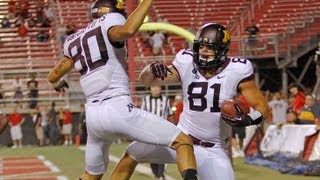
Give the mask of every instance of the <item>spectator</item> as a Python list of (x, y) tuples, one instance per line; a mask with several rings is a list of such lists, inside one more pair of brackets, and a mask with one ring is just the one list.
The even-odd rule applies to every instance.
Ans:
[(62, 134), (63, 120), (63, 108), (59, 108), (57, 116), (58, 128), (59, 132), (58, 133), (58, 144), (60, 144), (60, 145), (64, 144), (64, 135)]
[(44, 11), (44, 12), (46, 16), (49, 20), (49, 21), (53, 21), (55, 17), (55, 14), (53, 9), (51, 9), (53, 8), (48, 5), (46, 5)]
[(28, 31), (27, 27), (23, 24), (21, 24), (18, 29), (17, 31), (19, 36), (23, 38), (27, 36), (28, 35)]
[(21, 16), (25, 19), (29, 18), (29, 11), (30, 5), (28, 1), (29, 0), (20, 0), (20, 4), (19, 2), (20, 8)]
[(16, 76), (14, 82), (13, 80), (12, 85), (13, 89), (16, 89), (18, 87), (22, 88), (23, 86), (23, 82), (20, 77), (21, 76)]
[(151, 36), (150, 34), (153, 32), (147, 31), (145, 32), (141, 32), (142, 40), (144, 44), (144, 47), (148, 47), (147, 48), (151, 47), (152, 43)]
[(283, 94), (282, 96), (281, 92), (275, 92), (272, 99), (268, 104), (272, 111), (272, 120), (273, 124), (285, 123), (286, 119), (286, 112), (288, 108), (288, 102), (283, 99)]
[(20, 103), (23, 98), (23, 92), (21, 87), (17, 87), (15, 90), (13, 97), (16, 101), (18, 103)]
[(257, 41), (256, 38), (257, 34), (259, 31), (259, 29), (254, 22), (254, 20), (251, 20), (251, 23), (246, 28), (246, 30), (248, 34), (248, 42), (249, 50), (254, 56), (256, 52)]
[(48, 117), (49, 130), (49, 134), (50, 144), (55, 145), (59, 144), (58, 143), (58, 131), (59, 123), (57, 117), (58, 114), (55, 108), (55, 102), (52, 102), (51, 105), (51, 109), (49, 110)]
[(299, 116), (298, 116), (300, 120), (301, 124), (317, 124), (318, 121), (320, 117), (320, 109), (317, 108), (317, 106), (315, 106), (313, 96), (309, 94), (307, 94), (305, 98), (305, 103), (303, 107), (301, 109)]
[(39, 27), (49, 27), (51, 26), (51, 22), (50, 21), (45, 15), (41, 15), (41, 16), (38, 15), (34, 18), (36, 22), (36, 26)]
[(8, 3), (8, 14), (7, 15), (9, 19), (13, 19), (15, 17), (16, 9), (16, 1), (14, 0), (9, 0)]
[(87, 130), (86, 123), (85, 108), (84, 104), (81, 104), (80, 107), (79, 121), (78, 128), (80, 136), (80, 143), (82, 144), (86, 144), (87, 138)]
[(70, 23), (66, 25), (65, 35), (66, 34), (68, 36), (76, 32), (76, 26), (72, 23)]
[(14, 91), (14, 93), (13, 97), (16, 101), (16, 102), (20, 103), (20, 102), (23, 98), (23, 93), (22, 89), (23, 87), (23, 83), (19, 76), (16, 76), (15, 80), (12, 83), (12, 87)]
[(36, 14), (36, 16), (34, 18), (35, 22), (36, 20), (36, 25), (37, 27), (41, 27), (44, 19), (43, 15)]
[[(249, 37), (251, 37), (255, 38), (257, 34), (258, 31), (259, 33), (259, 29), (256, 25), (254, 21), (255, 20), (251, 20), (251, 22), (249, 26), (247, 26), (246, 30), (248, 33)], [(253, 40), (255, 40), (254, 38)]]
[(67, 39), (66, 30), (66, 26), (65, 26), (62, 24), (61, 24), (58, 29), (57, 32), (58, 35), (57, 35), (59, 39), (58, 38), (60, 45), (61, 43), (61, 45), (63, 49), (63, 44), (64, 44), (66, 37)]
[(294, 83), (291, 83), (289, 87), (289, 90), (291, 94), (293, 99), (292, 100), (292, 104), (291, 102), (290, 106), (297, 114), (299, 114), (301, 109), (305, 103), (305, 95), (303, 91), (302, 93), (302, 91), (298, 84)]
[(292, 108), (288, 108), (286, 112), (286, 124), (300, 124), (300, 120), (297, 115), (297, 114)]
[(36, 21), (36, 17), (31, 17), (27, 22), (28, 27), (30, 28), (35, 27), (37, 22)]
[(36, 35), (36, 38), (39, 43), (40, 42), (47, 42), (49, 38), (49, 34), (46, 32), (42, 30)]
[(49, 129), (48, 120), (47, 113), (47, 109), (46, 105), (42, 106), (39, 106), (40, 113), (41, 117), (41, 126), (43, 130), (43, 143), (44, 145), (48, 145), (49, 143)]
[(14, 22), (15, 27), (19, 27), (18, 28), (25, 23), (25, 19), (23, 19), (23, 18), (19, 13), (16, 17), (16, 18)]
[(43, 7), (44, 6), (38, 5), (36, 7), (36, 17), (40, 17), (44, 16), (44, 12)]
[(47, 15), (43, 15), (43, 19), (39, 27), (51, 27), (51, 23), (50, 19), (45, 16)]
[(12, 140), (14, 145), (13, 144), (12, 148), (21, 148), (22, 146), (22, 140), (23, 136), (21, 128), (22, 123), (23, 123), (25, 118), (17, 111), (18, 105), (13, 108), (13, 112), (8, 116), (10, 128), (10, 132)]
[[(151, 94), (143, 98), (142, 102), (141, 109), (151, 112), (157, 115), (169, 120), (171, 123), (173, 119), (172, 114), (173, 116), (173, 113), (171, 107), (169, 98), (165, 96), (161, 95), (161, 87), (159, 86), (151, 86), (150, 88), (150, 92)], [(165, 179), (164, 170), (165, 172), (165, 164), (150, 163), (151, 169), (154, 176), (154, 179)]]
[(3, 104), (5, 107), (4, 99), (5, 95), (5, 91), (2, 86), (4, 84), (0, 83), (0, 104)]
[(35, 78), (35, 75), (33, 74), (32, 73), (31, 78), (27, 83), (27, 85), (29, 92), (29, 99), (30, 97), (29, 106), (32, 110), (33, 109), (37, 106), (38, 100), (37, 102), (38, 94), (38, 82)]
[(165, 37), (161, 32), (157, 31), (151, 36), (152, 44), (152, 52), (154, 56), (160, 55), (161, 54), (161, 50), (164, 42), (165, 41)]
[(11, 24), (7, 16), (4, 16), (2, 20), (1, 21), (1, 27), (4, 28), (10, 28), (11, 26)]
[(64, 137), (64, 145), (71, 145), (73, 144), (72, 135), (72, 126), (73, 118), (72, 114), (68, 105), (65, 105), (63, 109), (62, 124), (63, 122), (62, 129), (62, 133)]
[(318, 47), (318, 48), (316, 52), (315, 51), (314, 61), (316, 62), (317, 68), (316, 66), (317, 71), (316, 69), (316, 73), (318, 80), (320, 77), (320, 41)]
[(43, 129), (41, 125), (42, 121), (41, 113), (40, 112), (39, 107), (35, 108), (35, 109), (31, 111), (31, 116), (33, 117), (33, 121), (35, 125), (35, 129), (37, 140), (38, 138), (39, 146), (43, 146), (44, 142), (44, 134)]

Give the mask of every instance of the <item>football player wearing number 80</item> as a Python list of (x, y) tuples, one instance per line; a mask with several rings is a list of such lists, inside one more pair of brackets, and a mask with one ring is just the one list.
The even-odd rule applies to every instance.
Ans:
[[(58, 92), (68, 88), (68, 84), (62, 77), (75, 67), (81, 75), (80, 82), (83, 91), (86, 97), (86, 119), (88, 135), (85, 154), (86, 168), (85, 174), (80, 177), (84, 180), (101, 179), (108, 166), (109, 158), (109, 148), (112, 142), (120, 138), (124, 138), (157, 145), (161, 145), (169, 147), (176, 151), (179, 170), (184, 179), (196, 180), (196, 166), (193, 148), (192, 140), (178, 128), (164, 119), (152, 113), (135, 108), (130, 95), (129, 84), (129, 80), (126, 70), (126, 64), (127, 54), (125, 41), (136, 33), (141, 25), (148, 11), (152, 4), (153, 0), (143, 0), (131, 15), (126, 20), (124, 7), (122, 1), (118, 0), (98, 0), (92, 6), (90, 16), (92, 20), (87, 27), (78, 31), (67, 38), (64, 45), (64, 52), (65, 58), (61, 59), (48, 75), (47, 79)], [(121, 170), (131, 169), (133, 170), (137, 163), (135, 160), (129, 163), (133, 167), (122, 166), (118, 166), (117, 172), (112, 175), (109, 179), (116, 180), (128, 179), (131, 172), (127, 173)]]
[[(185, 49), (178, 52), (171, 66), (167, 66), (157, 62), (147, 66), (143, 70), (140, 75), (140, 81), (148, 86), (159, 85), (163, 85), (167, 83), (181, 83), (184, 102), (183, 112), (180, 116), (178, 127), (192, 138), (197, 164), (197, 172), (201, 180), (233, 180), (235, 179), (231, 163), (227, 153), (227, 148), (231, 135), (231, 128), (228, 124), (235, 126), (257, 124), (261, 123), (263, 119), (268, 117), (268, 106), (264, 97), (254, 82), (254, 76), (252, 64), (249, 60), (241, 58), (227, 57), (227, 53), (229, 48), (231, 38), (229, 32), (223, 25), (209, 23), (202, 26), (198, 31), (194, 41), (193, 50)], [(139, 142), (134, 142), (127, 148), (125, 157), (121, 161), (131, 162), (130, 158), (140, 162), (174, 163), (177, 157), (174, 151), (166, 147), (147, 144)], [(223, 101), (227, 99), (232, 99), (236, 97), (239, 91), (247, 101), (254, 109), (251, 114), (245, 114), (240, 110), (235, 118), (231, 119), (221, 118), (220, 107)]]

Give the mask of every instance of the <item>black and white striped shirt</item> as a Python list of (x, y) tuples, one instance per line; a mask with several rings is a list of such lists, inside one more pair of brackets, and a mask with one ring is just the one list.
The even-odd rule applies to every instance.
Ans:
[(170, 99), (169, 98), (165, 96), (153, 97), (150, 95), (147, 96), (142, 99), (141, 109), (148, 111), (164, 118), (167, 118), (168, 116), (173, 114), (170, 103)]

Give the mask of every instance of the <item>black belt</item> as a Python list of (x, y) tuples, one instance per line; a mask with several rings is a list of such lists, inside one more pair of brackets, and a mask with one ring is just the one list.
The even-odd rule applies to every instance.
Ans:
[[(109, 98), (102, 99), (101, 102), (102, 102), (106, 100), (108, 100), (112, 98), (113, 97), (109, 97)], [(94, 100), (93, 102), (92, 100), (92, 103), (96, 103), (101, 101), (98, 100)]]
[(91, 103), (104, 102), (102, 101), (108, 100), (112, 98), (123, 96), (131, 96), (128, 94), (120, 94), (122, 95), (118, 95), (111, 97), (105, 98), (100, 101), (101, 100), (95, 100), (91, 101)]
[(197, 145), (205, 147), (212, 147), (216, 144), (215, 143), (204, 141), (201, 140), (189, 134), (189, 136), (192, 140), (194, 145)]

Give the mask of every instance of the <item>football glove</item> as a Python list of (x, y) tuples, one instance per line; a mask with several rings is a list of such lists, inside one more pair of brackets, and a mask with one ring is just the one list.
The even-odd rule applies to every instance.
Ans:
[(158, 79), (164, 80), (168, 75), (168, 73), (173, 74), (166, 65), (163, 64), (157, 61), (157, 62), (152, 63), (150, 66), (151, 71), (155, 78), (160, 78)]
[(242, 127), (259, 124), (262, 122), (262, 115), (260, 111), (254, 110), (252, 113), (244, 114), (238, 104), (236, 104), (234, 105), (237, 112), (236, 116), (235, 117), (231, 117), (223, 113), (221, 113), (221, 117), (223, 121), (232, 126), (238, 127)]
[(65, 92), (66, 87), (68, 90), (69, 86), (68, 84), (65, 80), (61, 80), (56, 83), (53, 83), (52, 85), (54, 89), (58, 92)]

